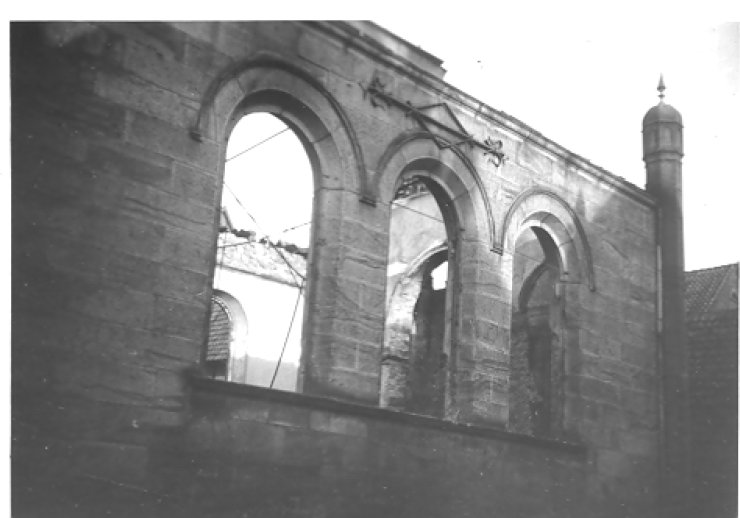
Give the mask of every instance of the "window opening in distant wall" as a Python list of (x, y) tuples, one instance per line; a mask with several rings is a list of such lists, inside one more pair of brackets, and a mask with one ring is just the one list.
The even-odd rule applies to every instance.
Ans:
[(536, 226), (521, 233), (516, 242), (513, 263), (511, 338), (510, 361), (510, 399), (509, 426), (514, 431), (534, 435), (549, 435), (556, 431), (557, 424), (554, 418), (558, 413), (557, 408), (561, 390), (563, 369), (562, 364), (562, 297), (560, 291), (561, 263), (557, 246), (547, 232)]
[[(255, 113), (243, 116), (233, 128), (227, 147), (216, 262), (213, 285), (214, 290), (226, 292), (242, 307), (249, 319), (249, 331), (232, 338), (225, 380), (293, 391), (300, 389), (300, 373), (303, 308), (313, 209), (313, 175), (307, 154), (296, 134), (278, 117), (265, 113)], [(218, 373), (214, 349), (209, 346), (206, 356), (206, 367)], [(216, 304), (213, 309), (218, 318), (220, 307)], [(211, 335), (208, 344), (216, 341)], [(212, 325), (211, 334), (217, 333)]]
[(381, 359), (381, 384), (380, 405), (409, 412), (444, 417), (445, 397), (448, 383), (449, 329), (451, 299), (447, 283), (451, 276), (447, 216), (442, 212), (441, 205), (451, 206), (445, 194), (431, 179), (409, 175), (402, 178), (391, 207), (391, 215), (387, 277), (386, 318), (383, 352)]

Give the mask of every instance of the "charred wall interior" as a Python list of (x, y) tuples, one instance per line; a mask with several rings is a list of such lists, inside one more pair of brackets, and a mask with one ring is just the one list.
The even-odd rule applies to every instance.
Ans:
[[(652, 196), (573, 154), (523, 124), (444, 83), (439, 61), (371, 23), (210, 22), (206, 23), (13, 23), (11, 28), (13, 215), (13, 507), (16, 516), (171, 516), (487, 516), (654, 516), (659, 502), (659, 372), (656, 333), (656, 205)], [(203, 364), (209, 329), (226, 143), (232, 127), (242, 115), (265, 112), (279, 117), (301, 140), (313, 169), (314, 203), (304, 299), (299, 388), (293, 393), (208, 378)], [(399, 187), (407, 177), (420, 180), (438, 205), (444, 232), (413, 225), (406, 257), (390, 244)], [(447, 285), (441, 290), (430, 286), (432, 269), (447, 261)], [(409, 299), (403, 316), (390, 311), (395, 294)]]

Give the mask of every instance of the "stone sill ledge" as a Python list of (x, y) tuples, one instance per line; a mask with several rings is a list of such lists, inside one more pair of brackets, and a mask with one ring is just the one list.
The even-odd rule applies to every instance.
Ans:
[(530, 436), (511, 432), (502, 429), (471, 424), (457, 423), (430, 416), (409, 413), (344, 401), (327, 397), (282, 391), (258, 386), (216, 380), (195, 375), (189, 378), (191, 388), (198, 392), (212, 394), (220, 394), (263, 401), (267, 401), (358, 416), (421, 427), (526, 445), (540, 448), (583, 456), (586, 452), (586, 446), (582, 443)]

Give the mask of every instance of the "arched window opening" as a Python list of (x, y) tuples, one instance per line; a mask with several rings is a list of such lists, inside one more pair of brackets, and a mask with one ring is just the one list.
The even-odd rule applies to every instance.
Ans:
[(443, 191), (430, 179), (410, 175), (402, 178), (391, 207), (390, 233), (386, 295), (386, 320), (383, 350), (381, 358), (381, 383), (380, 406), (416, 413), (443, 417), (445, 410), (445, 399), (448, 382), (449, 332), (451, 297), (447, 286), (453, 285), (449, 242), (454, 242), (448, 232), (451, 216), (442, 209), (451, 205)]
[(557, 247), (548, 233), (536, 226), (524, 231), (517, 239), (514, 252), (513, 265), (510, 369), (510, 427), (513, 431), (533, 435), (550, 435), (558, 431), (562, 384), (562, 349), (559, 344), (562, 339), (562, 299), (559, 287), (562, 269)]
[[(234, 127), (228, 142), (221, 205), (221, 214), (213, 286), (214, 290), (228, 291), (249, 316), (249, 333), (232, 339), (227, 380), (291, 391), (299, 390), (304, 298), (313, 209), (313, 175), (307, 154), (296, 134), (278, 117), (265, 113), (254, 113), (242, 117)], [(216, 338), (209, 335), (209, 345)], [(210, 335), (218, 330), (212, 327)]]

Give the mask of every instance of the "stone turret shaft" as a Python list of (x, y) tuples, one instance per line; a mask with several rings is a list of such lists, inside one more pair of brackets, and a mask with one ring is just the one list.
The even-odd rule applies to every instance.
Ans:
[(682, 192), (683, 125), (680, 113), (662, 100), (664, 87), (662, 75), (659, 86), (660, 102), (648, 111), (643, 121), (643, 149), (647, 175), (646, 190), (655, 197), (659, 206), (656, 233), (658, 252), (658, 323), (661, 370), (662, 454), (661, 480), (662, 490), (661, 499), (665, 516), (677, 517), (688, 515), (689, 476), (688, 359), (685, 318), (684, 254)]

